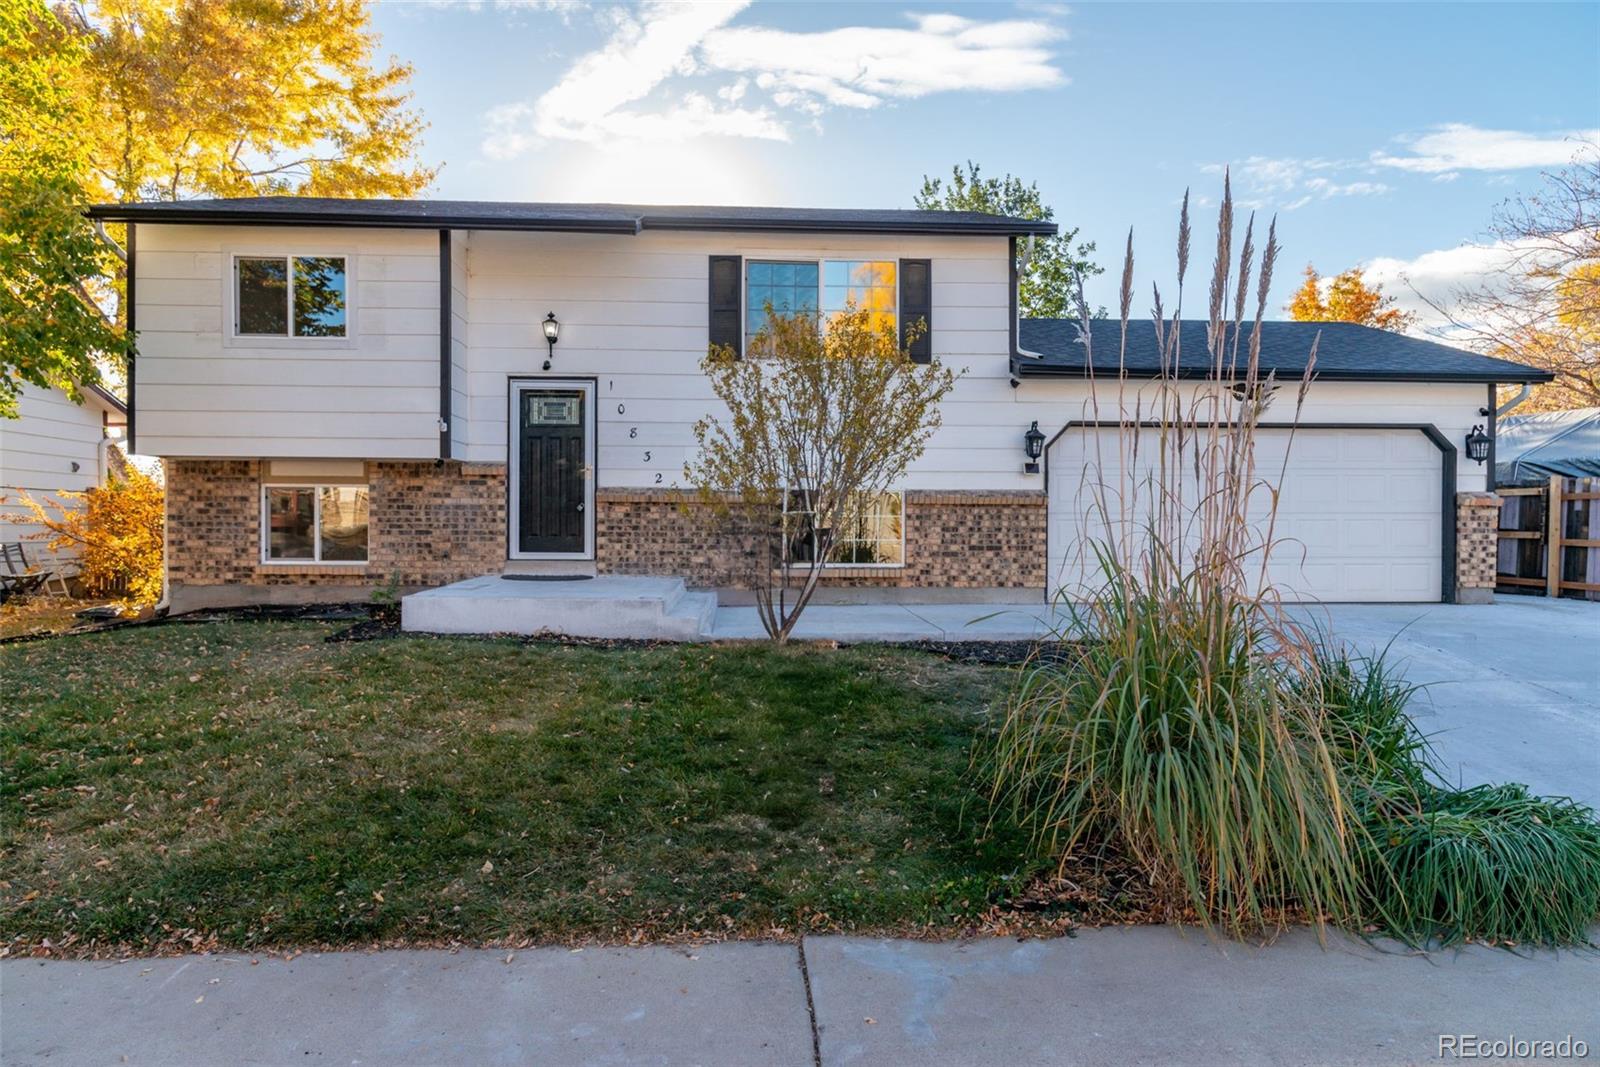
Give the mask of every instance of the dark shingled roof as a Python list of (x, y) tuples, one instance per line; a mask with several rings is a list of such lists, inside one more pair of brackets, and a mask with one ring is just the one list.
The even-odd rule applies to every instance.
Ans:
[(525, 230), (635, 234), (645, 229), (782, 232), (849, 232), (887, 234), (1016, 236), (1056, 234), (1056, 223), (973, 212), (719, 206), (671, 206), (428, 200), (371, 200), (299, 197), (252, 197), (244, 198), (107, 204), (90, 207), (89, 216), (100, 220), (162, 223), (283, 224), (295, 225)]
[[(1432, 341), (1351, 323), (1325, 322), (1262, 321), (1260, 363), (1262, 376), (1274, 371), (1280, 380), (1302, 376), (1314, 341), (1318, 339), (1315, 377), (1324, 380), (1371, 381), (1445, 381), (1479, 383), (1546, 382), (1553, 374), (1513, 362), (1475, 354)], [(1086, 376), (1085, 357), (1076, 319), (1022, 319), (1019, 331), (1020, 349), (1041, 354), (1042, 360), (1021, 356), (1015, 360), (1015, 372), (1020, 378)], [(1127, 352), (1122, 361), (1131, 377), (1153, 377), (1160, 369), (1154, 322), (1147, 320), (1129, 322)], [(1179, 377), (1202, 378), (1209, 372), (1206, 345), (1207, 321), (1182, 321)], [(1091, 324), (1095, 375), (1115, 376), (1119, 366), (1120, 322), (1115, 319), (1097, 319)]]

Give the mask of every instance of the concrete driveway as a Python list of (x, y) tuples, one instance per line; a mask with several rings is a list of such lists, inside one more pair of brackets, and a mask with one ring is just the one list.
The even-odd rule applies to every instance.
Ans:
[(1540, 794), (1567, 796), (1600, 808), (1600, 603), (1529, 597), (1500, 597), (1491, 605), (1334, 605), (1306, 613), (1352, 646), (1369, 652), (1385, 648), (1409, 680), (1426, 687), (1412, 705), (1413, 718), (1428, 736), (1454, 785), (1512, 781), (1526, 784)]

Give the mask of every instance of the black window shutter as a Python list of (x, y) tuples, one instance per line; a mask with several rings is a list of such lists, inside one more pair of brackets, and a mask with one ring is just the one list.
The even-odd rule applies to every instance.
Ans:
[(908, 328), (920, 320), (924, 327), (920, 335), (909, 345), (913, 362), (924, 364), (931, 363), (932, 300), (931, 295), (931, 259), (901, 259), (899, 263), (901, 340), (904, 345)]
[(743, 334), (741, 309), (742, 259), (738, 256), (711, 256), (709, 266), (709, 344), (730, 347), (737, 357), (741, 355)]

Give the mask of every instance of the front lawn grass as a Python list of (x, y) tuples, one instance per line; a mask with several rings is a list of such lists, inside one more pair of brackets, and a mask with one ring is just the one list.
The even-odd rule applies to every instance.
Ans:
[(0, 648), (0, 893), (0, 929), (10, 953), (50, 945), (73, 952), (211, 947), (623, 939), (685, 935), (764, 935), (804, 928), (899, 931), (964, 925), (1037, 873), (1018, 834), (987, 835), (968, 773), (971, 746), (1011, 673), (901, 650), (692, 646), (604, 649), (492, 640), (409, 639), (330, 645), (327, 623), (247, 621), (146, 627)]

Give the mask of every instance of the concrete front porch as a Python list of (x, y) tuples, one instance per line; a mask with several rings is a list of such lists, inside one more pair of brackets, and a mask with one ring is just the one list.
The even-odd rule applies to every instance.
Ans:
[(681, 578), (509, 574), (478, 577), (405, 596), (402, 600), (402, 629), (409, 632), (448, 634), (505, 633), (527, 635), (548, 633), (580, 637), (690, 641), (709, 639), (717, 600), (713, 593), (689, 592)]
[[(755, 606), (721, 606), (715, 592), (689, 590), (682, 579), (633, 576), (587, 576), (580, 573), (529, 573), (509, 567), (505, 573), (478, 577), (408, 595), (402, 599), (402, 628), (409, 632), (449, 634), (544, 634), (623, 639), (688, 641), (765, 639), (766, 635)], [(1006, 601), (911, 603), (892, 602), (820, 603), (814, 600), (803, 614), (793, 636), (798, 640), (834, 640), (843, 642), (1028, 640), (1048, 634), (1064, 625), (1064, 618), (1044, 602), (1020, 603)]]

